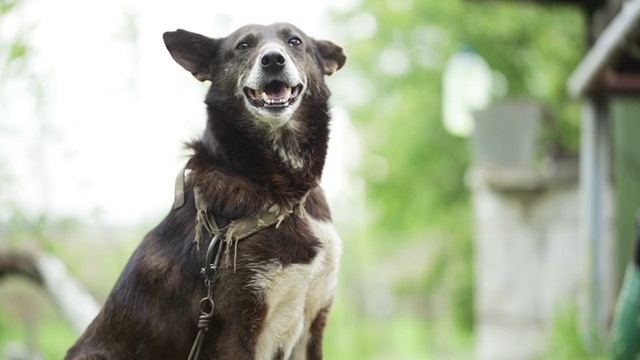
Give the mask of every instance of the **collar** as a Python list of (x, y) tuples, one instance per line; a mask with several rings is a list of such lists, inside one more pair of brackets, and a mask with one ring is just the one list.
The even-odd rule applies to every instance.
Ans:
[[(265, 212), (256, 216), (246, 217), (229, 221), (229, 224), (220, 229), (214, 213), (209, 212), (207, 204), (198, 186), (193, 186), (194, 199), (197, 212), (196, 219), (195, 237), (194, 241), (199, 249), (205, 231), (214, 236), (222, 236), (223, 231), (225, 233), (222, 238), (227, 247), (226, 254), (226, 264), (229, 265), (229, 261), (231, 245), (234, 244), (234, 273), (236, 263), (238, 242), (260, 231), (272, 226), (279, 227), (281, 223), (293, 214), (303, 218), (307, 215), (304, 210), (304, 204), (309, 193), (308, 192), (300, 199), (292, 204), (290, 208), (286, 208), (277, 205), (273, 205)], [(185, 183), (186, 171), (190, 169), (188, 164), (179, 171), (176, 178), (175, 187), (175, 195), (173, 209), (177, 209), (183, 206), (185, 202)]]

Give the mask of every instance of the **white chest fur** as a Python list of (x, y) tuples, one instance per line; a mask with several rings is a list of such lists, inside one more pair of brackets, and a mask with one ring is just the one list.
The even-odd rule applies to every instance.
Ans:
[(313, 261), (308, 264), (295, 264), (284, 267), (279, 263), (273, 263), (261, 267), (251, 285), (256, 291), (264, 297), (263, 301), (267, 308), (264, 328), (256, 344), (256, 360), (271, 360), (278, 349), (282, 349), (285, 359), (305, 359), (306, 349), (311, 324), (318, 312), (330, 304), (335, 296), (339, 263), (342, 248), (341, 241), (332, 223), (316, 220), (308, 215), (307, 219), (316, 236), (320, 241), (322, 247)]

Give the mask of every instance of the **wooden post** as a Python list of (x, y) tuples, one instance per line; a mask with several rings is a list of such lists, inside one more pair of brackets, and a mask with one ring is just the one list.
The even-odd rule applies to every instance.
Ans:
[(634, 242), (636, 230), (635, 225), (635, 216), (640, 208), (640, 100), (636, 98), (617, 98), (611, 102), (611, 117), (613, 122), (614, 138), (614, 160), (615, 202), (617, 251), (616, 252), (616, 289), (620, 288), (625, 268), (630, 261), (634, 250)]
[(582, 118), (580, 187), (582, 203), (581, 215), (582, 219), (580, 227), (584, 237), (590, 244), (590, 258), (587, 279), (590, 286), (589, 292), (586, 297), (588, 306), (582, 309), (583, 317), (591, 325), (589, 334), (586, 334), (592, 345), (604, 338), (604, 334), (612, 314), (616, 288), (614, 284), (613, 268), (613, 240), (611, 234), (611, 195), (610, 124), (608, 119), (606, 98), (594, 98), (585, 99)]

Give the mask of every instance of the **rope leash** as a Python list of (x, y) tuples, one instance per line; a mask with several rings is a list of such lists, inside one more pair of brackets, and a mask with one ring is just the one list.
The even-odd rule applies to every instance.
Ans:
[(187, 360), (197, 360), (201, 350), (205, 333), (208, 332), (214, 313), (215, 307), (215, 303), (213, 299), (213, 292), (217, 280), (219, 276), (219, 271), (218, 267), (222, 251), (221, 251), (223, 243), (219, 232), (212, 239), (207, 251), (207, 266), (203, 267), (201, 272), (204, 277), (204, 282), (207, 289), (207, 295), (201, 299), (199, 304), (201, 313), (198, 319), (198, 333), (195, 339)]

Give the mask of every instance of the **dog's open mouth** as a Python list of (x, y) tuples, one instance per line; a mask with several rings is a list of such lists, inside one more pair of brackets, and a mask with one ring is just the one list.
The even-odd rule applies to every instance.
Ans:
[(248, 87), (244, 87), (244, 91), (251, 104), (256, 107), (273, 108), (284, 108), (294, 103), (302, 91), (303, 86), (300, 84), (292, 87), (280, 81), (271, 81), (261, 89), (252, 89)]

